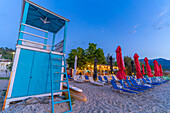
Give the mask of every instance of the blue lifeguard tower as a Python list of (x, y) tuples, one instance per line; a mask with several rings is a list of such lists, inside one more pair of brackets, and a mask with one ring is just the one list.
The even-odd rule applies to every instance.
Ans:
[[(69, 102), (70, 107), (70, 111), (72, 111), (70, 94), (68, 81), (66, 68), (65, 53), (66, 42), (67, 28), (67, 24), (69, 20), (42, 7), (28, 0), (23, 0), (23, 7), (18, 39), (16, 47), (16, 52), (14, 60), (11, 74), (6, 95), (4, 103), (3, 109), (8, 107), (10, 102), (15, 101), (21, 100), (25, 99), (29, 97), (34, 97), (51, 96), (52, 102), (52, 112), (54, 112), (54, 104), (65, 102)], [(54, 102), (53, 95), (62, 95), (62, 92), (68, 92), (69, 98), (68, 100)], [(55, 35), (64, 27), (64, 39), (60, 41), (56, 45)], [(63, 83), (67, 83), (67, 90), (62, 90)], [(54, 34), (51, 38), (51, 45), (47, 43), (50, 38), (49, 33)], [(37, 31), (36, 34), (30, 32), (34, 30)], [(66, 74), (65, 79), (63, 78)]]

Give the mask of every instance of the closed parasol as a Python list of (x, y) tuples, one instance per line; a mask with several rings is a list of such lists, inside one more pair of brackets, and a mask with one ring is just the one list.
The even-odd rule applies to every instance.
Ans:
[(119, 70), (116, 75), (116, 77), (120, 80), (125, 79), (126, 81), (126, 75), (124, 71), (125, 69), (123, 62), (122, 53), (121, 47), (119, 45), (116, 50), (116, 57), (117, 63)]
[(147, 73), (147, 74), (149, 77), (153, 77), (153, 73), (152, 75), (151, 70), (149, 63), (148, 62), (148, 58), (146, 56), (144, 60), (145, 62)]
[(136, 52), (133, 58), (134, 58), (134, 60), (136, 68), (136, 75), (137, 79), (143, 78), (141, 71), (141, 69), (138, 58), (139, 58), (138, 54)]

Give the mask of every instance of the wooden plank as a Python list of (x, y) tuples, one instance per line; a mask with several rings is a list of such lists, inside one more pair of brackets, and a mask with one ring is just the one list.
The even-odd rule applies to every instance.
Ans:
[(41, 28), (34, 27), (30, 25), (22, 23), (22, 25), (24, 25), (28, 27), (30, 27), (34, 29), (35, 29), (48, 33), (48, 31), (40, 29)]
[(49, 46), (50, 48), (50, 45), (47, 45), (40, 43), (28, 40), (23, 39), (19, 39), (19, 40), (31, 43), (40, 45), (45, 46)]
[(20, 31), (20, 32), (30, 35), (41, 38), (46, 39), (47, 39), (47, 38), (37, 35), (27, 32), (23, 31)]
[(6, 109), (5, 108), (7, 98), (9, 89), (10, 84), (13, 71), (11, 71), (10, 79), (9, 80), (7, 89), (4, 102), (2, 110)]
[[(22, 23), (26, 23), (27, 14), (28, 14), (29, 3), (26, 2), (24, 5), (24, 10), (22, 14), (22, 18), (21, 16), (22, 20)], [(21, 32), (19, 32), (19, 36), (18, 39), (23, 39), (23, 33)], [(24, 31), (25, 27), (24, 25), (21, 25), (19, 31)], [(21, 46), (22, 42), (20, 41), (19, 40), (17, 44), (20, 44)]]

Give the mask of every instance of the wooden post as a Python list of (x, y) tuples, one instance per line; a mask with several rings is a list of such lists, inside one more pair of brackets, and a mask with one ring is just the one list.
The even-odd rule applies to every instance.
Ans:
[(20, 40), (19, 39), (24, 39), (23, 38), (23, 33), (20, 31), (24, 31), (25, 27), (25, 25), (22, 25), (26, 23), (27, 16), (28, 12), (29, 4), (28, 2), (25, 2), (25, 6), (23, 14), (22, 21), (20, 27), (19, 35), (18, 39), (18, 42), (17, 43), (21, 45), (22, 43), (22, 41)]
[(63, 53), (65, 53), (66, 49), (66, 42), (67, 30), (67, 22), (68, 24), (67, 20), (65, 23), (64, 34), (63, 47)]
[[(48, 38), (48, 32), (45, 32), (45, 38)], [(47, 39), (44, 39), (44, 44), (47, 45)], [(42, 47), (45, 49), (46, 49), (46, 46)]]
[(52, 47), (51, 49), (53, 52), (55, 40), (55, 34), (53, 34), (53, 36)]

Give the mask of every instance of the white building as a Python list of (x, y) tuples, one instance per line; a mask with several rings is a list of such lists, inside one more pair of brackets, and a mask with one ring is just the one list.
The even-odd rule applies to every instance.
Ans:
[(11, 64), (12, 63), (10, 59), (0, 59), (0, 71), (4, 71), (7, 70), (7, 66)]

